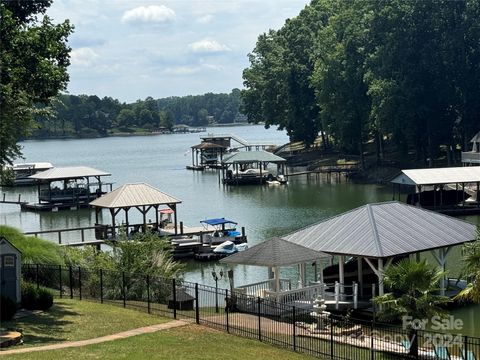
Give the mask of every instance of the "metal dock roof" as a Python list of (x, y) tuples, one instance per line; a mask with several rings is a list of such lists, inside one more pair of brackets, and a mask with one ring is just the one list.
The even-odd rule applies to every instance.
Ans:
[(285, 159), (274, 154), (266, 151), (240, 151), (224, 157), (222, 163), (226, 164), (239, 163), (266, 162), (270, 162), (274, 163), (285, 162)]
[(431, 185), (444, 184), (465, 183), (480, 182), (480, 166), (468, 166), (464, 167), (431, 168), (403, 170), (401, 174), (394, 178), (391, 182), (396, 184), (413, 185)]
[(75, 167), (55, 167), (45, 171), (40, 172), (36, 174), (29, 176), (29, 178), (40, 180), (50, 180), (52, 181), (57, 180), (82, 178), (89, 177), (105, 176), (109, 176), (112, 174), (92, 168), (84, 166), (77, 166)]
[(468, 222), (427, 210), (398, 202), (384, 202), (386, 203), (368, 204), (299, 230), (283, 237), (284, 239), (320, 252), (332, 254), (359, 256), (374, 258), (385, 258), (462, 244), (476, 239), (476, 226)]
[(96, 199), (89, 204), (93, 206), (105, 208), (126, 208), (145, 205), (147, 206), (151, 205), (170, 204), (181, 203), (181, 200), (163, 192), (148, 184), (144, 183), (135, 183), (133, 184), (125, 184), (109, 193), (106, 194), (101, 197)]

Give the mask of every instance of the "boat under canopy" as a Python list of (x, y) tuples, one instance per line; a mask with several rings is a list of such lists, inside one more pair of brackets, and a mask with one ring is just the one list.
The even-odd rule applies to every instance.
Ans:
[(223, 218), (216, 218), (212, 219), (208, 219), (200, 221), (202, 223), (208, 225), (214, 226), (230, 224), (236, 225), (239, 223)]

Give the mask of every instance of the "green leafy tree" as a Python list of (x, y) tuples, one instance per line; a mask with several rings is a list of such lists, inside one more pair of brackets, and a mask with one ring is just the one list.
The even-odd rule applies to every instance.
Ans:
[(54, 24), (48, 16), (44, 15), (47, 9), (52, 4), (50, 0), (14, 1), (0, 0), (0, 37), (1, 41), (0, 54), (0, 172), (4, 165), (10, 163), (21, 154), (21, 147), (17, 144), (18, 140), (27, 136), (32, 129), (34, 115), (37, 111), (34, 105), (38, 103), (48, 105), (51, 98), (65, 88), (69, 79), (67, 71), (70, 49), (67, 45), (67, 38), (74, 31), (68, 20), (58, 25)]
[(456, 299), (466, 301), (471, 301), (476, 303), (480, 303), (480, 227), (477, 231), (477, 237), (475, 242), (463, 246), (463, 269), (462, 273), (464, 278), (468, 281), (467, 287), (457, 295)]
[[(446, 311), (441, 307), (451, 300), (447, 297), (438, 295), (440, 281), (446, 274), (431, 266), (424, 260), (420, 262), (412, 261), (408, 259), (404, 259), (399, 262), (389, 267), (384, 274), (384, 283), (389, 290), (387, 294), (374, 298), (375, 303), (381, 307), (379, 315), (382, 319), (391, 320), (395, 320), (405, 316), (410, 316), (414, 319), (430, 319), (434, 316), (446, 316)], [(410, 327), (411, 341), (410, 354), (414, 356), (418, 354), (418, 340), (412, 327)]]

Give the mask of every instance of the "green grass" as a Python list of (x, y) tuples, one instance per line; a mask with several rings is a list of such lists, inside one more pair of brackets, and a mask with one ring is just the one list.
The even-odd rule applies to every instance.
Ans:
[(222, 359), (237, 360), (280, 359), (298, 360), (315, 358), (306, 355), (295, 353), (289, 350), (276, 347), (253, 340), (246, 339), (204, 327), (193, 325), (158, 332), (100, 344), (76, 348), (15, 355), (10, 356), (9, 359), (35, 359), (41, 360), (60, 359), (64, 360), (73, 359), (186, 359), (198, 359), (211, 360)]
[(137, 311), (123, 308), (116, 306), (85, 301), (80, 301), (65, 299), (56, 299), (52, 308), (47, 312), (22, 318), (16, 321), (2, 322), (2, 328), (20, 330), (24, 336), (24, 346), (38, 346), (57, 342), (81, 340), (103, 336), (127, 330), (169, 321), (168, 319), (150, 315)]

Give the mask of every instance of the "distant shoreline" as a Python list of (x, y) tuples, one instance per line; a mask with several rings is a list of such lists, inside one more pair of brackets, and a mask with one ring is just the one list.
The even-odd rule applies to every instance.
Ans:
[[(170, 132), (166, 133), (160, 132), (139, 131), (137, 132), (122, 132), (110, 133), (104, 136), (96, 135), (98, 136), (52, 136), (44, 137), (40, 136), (30, 137), (23, 139), (20, 141), (37, 140), (62, 140), (85, 139), (92, 139), (112, 137), (120, 137), (143, 136), (150, 136), (165, 135), (180, 134), (197, 133), (201, 134), (203, 132)], [(258, 126), (265, 125), (262, 123), (255, 124), (249, 123), (230, 123), (226, 124), (221, 124), (209, 125), (205, 128), (223, 128), (227, 127), (248, 126)]]

